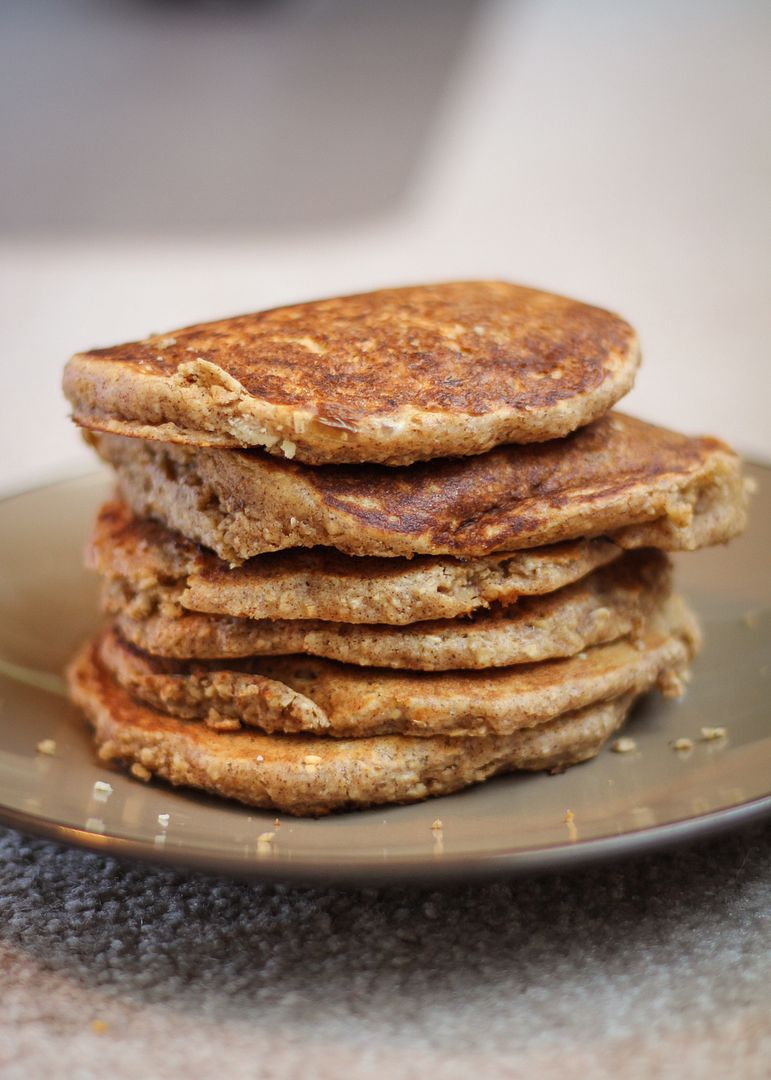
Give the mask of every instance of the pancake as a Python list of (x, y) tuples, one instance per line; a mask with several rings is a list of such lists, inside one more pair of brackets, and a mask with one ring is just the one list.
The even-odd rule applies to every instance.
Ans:
[(205, 449), (99, 434), (90, 437), (102, 457), (116, 468), (120, 491), (135, 513), (156, 518), (236, 565), (260, 553), (295, 547), (332, 546), (349, 554), (392, 557), (420, 554), (474, 558), (497, 552), (526, 549), (583, 537), (608, 536), (623, 547), (653, 546), (668, 550), (689, 550), (729, 539), (741, 531), (747, 518), (740, 460), (726, 445), (712, 438), (691, 438), (618, 414), (611, 414), (565, 438), (527, 446), (506, 446), (481, 455), (392, 469), (377, 466), (308, 467), (272, 458), (262, 452)]
[(154, 658), (126, 643), (114, 625), (107, 627), (96, 644), (99, 660), (117, 682), (134, 697), (153, 708), (181, 718), (200, 720), (216, 730), (237, 730), (242, 724), (271, 733), (306, 733), (344, 738), (399, 734), (424, 737), (505, 735), (549, 721), (564, 713), (631, 692), (640, 693), (658, 683), (665, 692), (677, 691), (700, 639), (697, 622), (679, 597), (673, 597), (659, 608), (636, 639), (626, 638), (591, 648), (581, 656), (495, 670), (444, 673), (402, 672), (358, 667), (300, 656), (234, 661), (186, 662)]
[(667, 557), (656, 551), (629, 552), (621, 559), (556, 592), (537, 597), (527, 597), (506, 608), (498, 606), (465, 619), (433, 620), (401, 626), (350, 624), (314, 621), (245, 620), (162, 608), (152, 614), (137, 613), (116, 582), (105, 583), (104, 608), (115, 616), (121, 633), (132, 644), (154, 655), (182, 659), (204, 659), (304, 653), (355, 664), (429, 671), (498, 667), (574, 654), (596, 643), (612, 640), (640, 627), (660, 599), (670, 594), (671, 568)]
[(98, 661), (94, 644), (83, 647), (66, 672), (72, 699), (82, 708), (94, 729), (100, 760), (134, 764), (147, 776), (155, 775), (177, 785), (189, 786), (260, 808), (269, 808), (297, 815), (319, 816), (333, 810), (387, 803), (407, 803), (456, 791), (496, 774), (518, 770), (561, 769), (593, 757), (623, 721), (635, 698), (632, 693), (565, 715), (545, 725), (505, 736), (412, 738), (394, 735), (361, 739), (333, 739), (299, 735), (268, 735), (245, 729), (235, 732), (214, 732), (202, 723), (174, 718), (139, 704), (117, 685)]
[(63, 385), (77, 421), (85, 427), (131, 436), (205, 446), (261, 446), (273, 454), (316, 464), (366, 461), (401, 465), (442, 456), (475, 454), (505, 442), (529, 442), (560, 437), (605, 413), (632, 385), (640, 356), (636, 335), (624, 320), (603, 310), (554, 295), (501, 282), (458, 282), (375, 292), (290, 306), (189, 327), (141, 341), (75, 355), (66, 366)]
[(520, 596), (553, 592), (620, 556), (621, 548), (605, 539), (571, 541), (532, 550), (484, 557), (463, 562), (452, 558), (417, 556), (413, 560), (346, 556), (332, 549), (294, 550), (257, 556), (240, 567), (231, 568), (216, 556), (152, 520), (135, 517), (126, 504), (116, 500), (105, 504), (99, 512), (87, 547), (86, 560), (89, 567), (118, 582), (124, 596), (132, 596), (132, 608), (147, 613), (164, 607), (253, 619), (305, 620), (402, 625), (422, 620), (451, 618), (489, 607), (492, 602), (511, 604)]

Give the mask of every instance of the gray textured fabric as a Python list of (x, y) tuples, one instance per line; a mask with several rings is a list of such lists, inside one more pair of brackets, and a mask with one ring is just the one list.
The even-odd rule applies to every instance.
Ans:
[(473, 1077), (754, 1078), (767, 1077), (771, 1066), (768, 935), (771, 828), (762, 827), (677, 852), (567, 875), (437, 891), (397, 888), (344, 891), (249, 885), (144, 868), (0, 831), (0, 1074), (7, 1080), (47, 1077), (293, 1077), (310, 1078)]

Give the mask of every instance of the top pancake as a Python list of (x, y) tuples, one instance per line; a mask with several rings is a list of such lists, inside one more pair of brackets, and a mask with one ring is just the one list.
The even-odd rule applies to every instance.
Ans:
[(640, 355), (633, 328), (615, 314), (565, 298), (503, 282), (459, 282), (393, 289), (278, 308), (191, 327), (136, 342), (75, 355), (67, 364), (63, 385), (77, 423), (111, 433), (205, 446), (228, 447), (262, 446), (274, 454), (313, 464), (371, 462), (398, 465), (439, 457), (476, 454), (503, 443), (526, 443), (560, 437), (604, 414), (632, 386)]

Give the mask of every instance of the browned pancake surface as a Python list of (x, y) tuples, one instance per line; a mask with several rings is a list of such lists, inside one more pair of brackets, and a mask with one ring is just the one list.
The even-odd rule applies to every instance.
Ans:
[(623, 546), (656, 546), (669, 550), (689, 549), (729, 539), (744, 527), (746, 502), (739, 459), (724, 443), (709, 437), (691, 438), (613, 412), (563, 439), (526, 446), (505, 446), (478, 456), (424, 463), (398, 469), (373, 466), (308, 467), (271, 458), (261, 452), (200, 449), (101, 435), (91, 437), (100, 454), (117, 468), (120, 490), (135, 512), (156, 517), (235, 564), (259, 553), (291, 547), (332, 546), (351, 554), (389, 556), (424, 554), (476, 557), (499, 551), (518, 550), (580, 537), (607, 535)]
[(558, 437), (601, 415), (631, 387), (638, 361), (638, 344), (633, 329), (615, 314), (569, 299), (499, 281), (476, 281), (393, 289), (285, 307), (189, 327), (140, 341), (79, 354), (71, 359), (65, 374), (65, 390), (80, 424), (97, 429), (206, 445), (233, 446), (260, 445), (277, 454), (309, 462), (380, 461), (398, 465), (448, 454), (476, 454), (504, 441), (526, 442)]

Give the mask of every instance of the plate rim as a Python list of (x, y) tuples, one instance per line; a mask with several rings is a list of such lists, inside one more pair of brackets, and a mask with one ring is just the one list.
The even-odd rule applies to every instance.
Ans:
[(565, 872), (617, 859), (630, 858), (665, 850), (771, 817), (771, 792), (741, 804), (670, 822), (584, 841), (566, 842), (526, 850), (460, 854), (427, 859), (424, 855), (376, 862), (362, 860), (314, 862), (263, 858), (248, 861), (187, 848), (182, 855), (142, 840), (70, 826), (0, 804), (0, 826), (100, 855), (189, 874), (203, 874), (242, 880), (315, 886), (424, 885), (465, 882), (469, 884), (542, 873)]
[[(395, 857), (386, 861), (356, 858), (350, 860), (331, 858), (315, 861), (261, 857), (249, 861), (189, 847), (181, 851), (160, 847), (148, 841), (107, 832), (98, 833), (0, 803), (0, 826), (95, 854), (181, 873), (221, 876), (244, 881), (332, 887), (360, 887), (384, 885), (423, 885), (427, 887), (463, 882), (471, 884), (535, 874), (566, 872), (619, 859), (634, 858), (684, 845), (771, 817), (771, 791), (745, 802), (673, 821), (586, 840), (568, 841), (526, 849), (434, 856)], [(1, 504), (68, 484), (105, 478), (105, 473), (96, 468), (57, 476), (25, 487), (0, 493)], [(771, 473), (771, 463), (745, 457), (744, 462)]]

